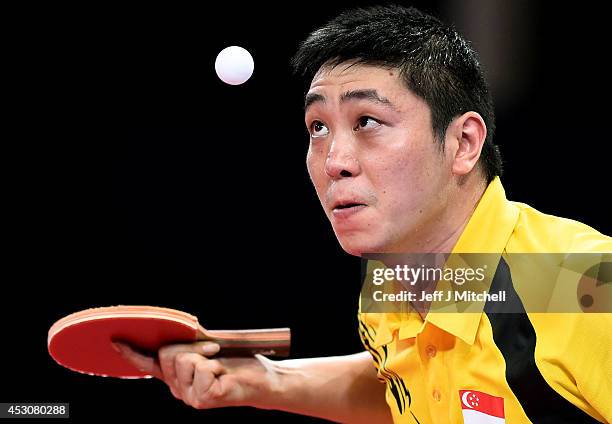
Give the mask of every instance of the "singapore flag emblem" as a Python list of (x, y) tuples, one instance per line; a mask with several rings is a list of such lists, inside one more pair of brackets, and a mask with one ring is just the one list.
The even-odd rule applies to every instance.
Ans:
[(501, 424), (505, 423), (504, 406), (504, 398), (493, 396), (485, 393), (473, 390), (460, 390), (459, 392), (464, 420), (464, 424)]

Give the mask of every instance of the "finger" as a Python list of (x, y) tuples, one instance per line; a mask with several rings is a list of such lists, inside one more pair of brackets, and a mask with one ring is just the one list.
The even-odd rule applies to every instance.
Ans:
[(220, 350), (220, 346), (215, 343), (206, 341), (204, 342), (198, 342), (190, 344), (178, 344), (168, 345), (161, 348), (158, 353), (160, 367), (166, 381), (170, 383), (175, 383), (177, 379), (175, 364), (175, 359), (176, 355), (183, 352), (196, 353), (207, 356), (213, 355)]
[(186, 404), (195, 407), (196, 405), (196, 400), (193, 394), (192, 386), (196, 364), (200, 361), (206, 361), (208, 360), (197, 354), (190, 352), (179, 352), (175, 357), (175, 368), (177, 377), (176, 382), (176, 390), (178, 391), (181, 398)]
[(189, 352), (196, 353), (200, 354), (204, 356), (211, 356), (219, 352), (220, 348), (220, 344), (210, 341), (199, 341), (194, 343), (184, 344), (172, 344), (161, 347), (159, 352), (163, 351), (167, 354), (172, 355), (170, 354), (181, 352)]
[(149, 356), (138, 352), (128, 345), (120, 342), (113, 342), (113, 345), (120, 354), (129, 362), (139, 370), (160, 379), (163, 379), (163, 375), (159, 365), (157, 362), (155, 357)]
[(168, 386), (173, 396), (177, 399), (182, 400), (182, 398), (180, 394), (173, 386), (169, 385)]
[(200, 361), (208, 361), (201, 356), (197, 354), (189, 352), (181, 352), (175, 356), (175, 367), (176, 375), (178, 382), (182, 390), (186, 387), (190, 387), (192, 385), (196, 364)]
[[(220, 389), (220, 385), (217, 379), (226, 372), (225, 367), (217, 360), (207, 360), (205, 361), (198, 361), (195, 365), (192, 386), (192, 393), (200, 407), (208, 401), (209, 402), (218, 399), (221, 394), (219, 391)], [(222, 405), (214, 405), (218, 407)]]

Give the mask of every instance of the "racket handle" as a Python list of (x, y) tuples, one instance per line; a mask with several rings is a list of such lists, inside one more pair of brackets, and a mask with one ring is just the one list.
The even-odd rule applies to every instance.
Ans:
[(255, 354), (260, 354), (268, 356), (285, 357), (289, 356), (291, 335), (289, 328), (276, 328), (272, 329), (238, 330), (207, 330), (198, 332), (198, 339), (213, 341), (221, 346), (219, 356), (251, 356)]

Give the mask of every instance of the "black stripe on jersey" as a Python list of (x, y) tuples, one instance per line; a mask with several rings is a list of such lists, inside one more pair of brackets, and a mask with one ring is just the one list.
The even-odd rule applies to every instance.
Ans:
[[(402, 390), (403, 394), (402, 401), (403, 401), (407, 398), (409, 407), (412, 403), (412, 396), (410, 396), (410, 391), (407, 389), (403, 379), (393, 371), (387, 369), (387, 346), (381, 346), (385, 354), (385, 358), (383, 362), (382, 368), (388, 373), (392, 375), (395, 379), (396, 383), (399, 385)], [(400, 412), (402, 414), (405, 412), (401, 409)]]
[(383, 361), (381, 365), (381, 369), (385, 371), (389, 375), (391, 376), (390, 380), (391, 386), (391, 391), (396, 401), (400, 414), (403, 414), (405, 408), (405, 404), (404, 402), (405, 398), (399, 391), (399, 386), (397, 380), (396, 382), (397, 375), (389, 371), (386, 367), (387, 354), (387, 350), (386, 346), (382, 346), (383, 351), (384, 353), (384, 357)]
[[(367, 325), (361, 319), (357, 319), (359, 320), (359, 322), (367, 332), (368, 336), (373, 343), (374, 340), (375, 335), (376, 337), (376, 330), (373, 328)], [(372, 332), (373, 334), (373, 335), (371, 334)]]
[[(402, 415), (405, 408), (404, 399), (408, 398), (408, 406), (411, 406), (411, 395), (401, 377), (393, 371), (386, 368), (387, 350), (386, 346), (382, 346), (384, 357), (380, 355), (380, 353), (369, 343), (374, 340), (368, 331), (369, 327), (359, 319), (359, 325), (363, 328), (360, 332), (362, 335), (362, 340), (367, 349), (372, 355), (381, 373), (391, 385), (391, 391), (394, 396), (400, 412)], [(403, 392), (399, 393), (398, 388)]]
[(365, 334), (365, 330), (360, 330), (359, 332), (362, 342), (371, 355), (375, 363), (378, 370), (379, 370), (379, 374), (382, 374), (384, 378), (377, 376), (378, 380), (386, 384), (391, 378), (391, 376), (386, 374), (385, 370), (381, 368), (380, 364), (382, 360), (382, 357), (378, 351), (373, 347)]
[[(389, 370), (385, 367), (384, 368), (385, 370), (396, 378), (400, 385), (404, 394), (404, 397), (408, 399), (408, 404), (410, 407), (411, 403), (411, 395), (409, 391), (408, 391), (402, 378), (397, 374), (393, 371)], [(383, 350), (385, 354), (385, 363), (386, 365), (387, 350), (386, 346), (382, 346)]]
[[(375, 357), (374, 359), (380, 369), (380, 363), (383, 359), (380, 355), (378, 351), (369, 344), (375, 341), (370, 333), (370, 327), (360, 320), (359, 319), (359, 324), (363, 327), (365, 334), (367, 334), (369, 341), (367, 341), (367, 348)], [(383, 371), (387, 374), (396, 378), (400, 383), (402, 387), (405, 397), (408, 397), (409, 401), (409, 406), (411, 403), (411, 398), (410, 393), (407, 389), (403, 380), (400, 376), (393, 371), (386, 368), (387, 367), (382, 367)], [(387, 352), (385, 347), (383, 347), (385, 356)], [(372, 332), (376, 333), (374, 329), (371, 329)], [(386, 355), (385, 360), (386, 362)]]
[[(509, 267), (504, 259), (500, 257), (500, 262), (497, 268), (490, 290), (491, 292), (506, 291), (507, 302), (487, 302), (484, 309), (491, 323), (494, 341), (504, 358), (506, 365), (506, 379), (510, 387), (522, 406), (528, 418), (535, 424), (545, 424), (582, 423), (587, 424), (599, 422), (564, 398), (551, 387), (547, 383), (537, 367), (535, 360), (535, 348), (537, 339), (535, 330), (513, 285), (512, 278)], [(519, 313), (509, 313), (519, 311)]]
[(373, 358), (377, 365), (380, 365), (382, 358), (377, 350), (372, 347), (370, 339), (367, 338), (365, 330), (360, 330), (360, 335), (363, 343), (368, 351), (372, 354)]
[(371, 354), (376, 365), (381, 375), (383, 375), (384, 379), (379, 379), (379, 381), (386, 382), (390, 382), (395, 384), (395, 378), (400, 378), (380, 364), (384, 359), (378, 351), (371, 345), (369, 341), (364, 334), (365, 330), (361, 330), (360, 333), (363, 342), (366, 348)]

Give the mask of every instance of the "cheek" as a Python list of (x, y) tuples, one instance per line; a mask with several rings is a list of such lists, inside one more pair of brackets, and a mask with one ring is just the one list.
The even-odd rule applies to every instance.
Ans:
[(312, 180), (314, 181), (315, 174), (317, 170), (316, 157), (317, 156), (315, 150), (314, 152), (312, 146), (310, 146), (307, 153), (306, 158), (306, 164), (308, 172)]
[(412, 211), (417, 211), (422, 204), (429, 188), (433, 186), (435, 175), (432, 161), (431, 152), (426, 149), (413, 149), (408, 151), (397, 152), (391, 160), (379, 160), (378, 171), (373, 174), (372, 178), (379, 194), (383, 199), (392, 215), (400, 214), (404, 215)]
[(312, 182), (318, 193), (323, 187), (323, 185), (326, 179), (325, 176), (325, 165), (324, 160), (322, 156), (322, 149), (317, 147), (313, 147), (312, 143), (308, 150), (306, 157), (306, 164), (309, 175)]

